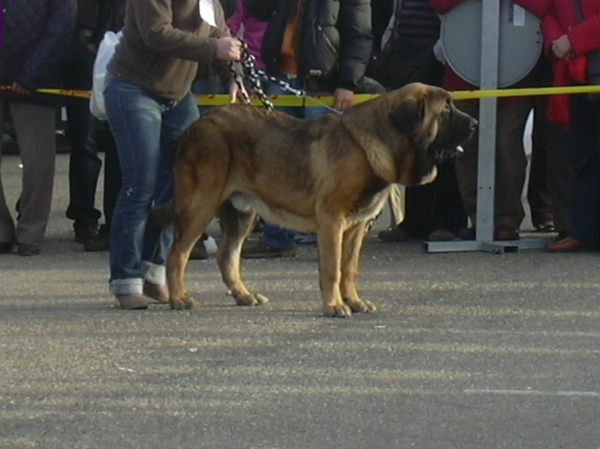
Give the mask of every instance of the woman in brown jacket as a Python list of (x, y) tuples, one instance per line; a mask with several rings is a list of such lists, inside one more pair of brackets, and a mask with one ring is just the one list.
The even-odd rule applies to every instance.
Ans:
[(109, 125), (116, 141), (122, 173), (122, 186), (113, 216), (110, 247), (110, 292), (116, 296), (119, 307), (126, 309), (147, 309), (148, 299), (167, 302), (168, 295), (165, 283), (166, 253), (172, 241), (171, 232), (154, 227), (147, 222), (151, 206), (164, 204), (171, 197), (173, 184), (173, 167), (177, 138), (198, 116), (197, 104), (190, 91), (199, 63), (215, 65), (234, 100), (239, 93), (236, 84), (230, 81), (229, 70), (226, 62), (240, 59), (241, 44), (238, 40), (230, 37), (219, 2), (200, 2), (208, 8), (199, 8), (198, 0), (128, 0), (122, 37), (109, 64), (104, 96)]

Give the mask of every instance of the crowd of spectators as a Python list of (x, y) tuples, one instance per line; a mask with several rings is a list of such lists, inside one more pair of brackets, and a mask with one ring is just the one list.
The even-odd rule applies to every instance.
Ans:
[[(123, 306), (141, 304), (145, 234), (150, 234), (143, 211), (169, 196), (168, 189), (154, 190), (157, 179), (170, 170), (173, 143), (188, 124), (202, 114), (202, 109), (187, 110), (195, 93), (227, 93), (228, 75), (222, 62), (239, 58), (240, 42), (229, 35), (243, 37), (261, 70), (309, 94), (333, 95), (334, 108), (282, 108), (282, 112), (306, 119), (325, 113), (341, 113), (354, 104), (355, 93), (380, 93), (418, 81), (452, 90), (476, 90), (439, 57), (440, 18), (465, 0), (220, 0), (207, 1), (208, 9), (198, 8), (198, 1), (84, 0), (14, 0), (4, 4), (4, 37), (0, 53), (0, 132), (9, 120), (14, 128), (23, 165), (23, 185), (15, 211), (6, 203), (0, 178), (0, 253), (40, 254), (49, 217), (54, 175), (56, 109), (66, 106), (70, 153), (68, 218), (73, 219), (74, 239), (90, 251), (111, 251), (111, 284), (115, 295), (128, 295)], [(524, 188), (535, 231), (556, 234), (547, 249), (556, 253), (600, 248), (600, 100), (594, 95), (557, 96), (505, 98), (498, 101), (497, 120), (494, 240), (519, 240), (525, 213), (522, 199)], [(401, 201), (391, 201), (393, 223), (378, 235), (383, 241), (438, 240), (471, 240), (476, 238), (478, 143), (477, 135), (465, 147), (465, 153), (440, 165), (439, 176), (431, 185), (407, 188), (400, 195)], [(594, 75), (595, 57), (600, 61), (600, 2), (596, 0), (514, 0), (539, 18), (544, 47), (535, 69), (512, 87), (537, 87), (587, 84)], [(94, 58), (104, 32), (124, 28), (124, 38), (109, 69), (107, 95), (108, 123), (91, 116), (86, 99), (42, 95), (36, 89), (61, 87), (90, 90)], [(128, 120), (123, 105), (127, 103), (130, 110), (142, 98), (151, 105), (170, 134), (156, 134), (155, 167), (148, 166), (148, 153), (134, 155), (148, 141), (131, 141), (131, 127), (144, 124)], [(278, 257), (295, 255), (298, 242), (315, 240), (262, 222), (262, 239), (243, 250), (243, 257)], [(528, 163), (522, 140), (529, 115), (534, 114), (529, 183), (525, 185)], [(98, 152), (104, 152), (104, 202), (101, 212), (95, 205), (98, 178), (103, 168)], [(456, 102), (459, 108), (475, 117), (479, 114), (478, 100)], [(268, 94), (284, 94), (279, 84), (264, 80), (263, 87)], [(163, 248), (169, 240), (153, 234), (155, 248)], [(154, 255), (157, 272), (161, 272), (165, 257)], [(146, 178), (132, 176), (142, 163)], [(125, 242), (122, 237), (131, 231), (137, 240)], [(144, 185), (143, 201), (132, 196)], [(123, 231), (136, 215), (134, 228)], [(154, 274), (155, 284), (163, 284), (159, 275)], [(126, 263), (126, 254), (137, 255)], [(140, 63), (148, 66), (142, 74)]]

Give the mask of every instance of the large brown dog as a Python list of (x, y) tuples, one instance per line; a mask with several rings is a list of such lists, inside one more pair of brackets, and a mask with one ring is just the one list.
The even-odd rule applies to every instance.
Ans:
[(367, 223), (379, 214), (388, 196), (391, 182), (411, 186), (430, 182), (436, 177), (436, 162), (457, 152), (457, 147), (470, 138), (477, 124), (476, 120), (456, 109), (449, 93), (442, 89), (421, 84), (413, 84), (353, 107), (343, 115), (332, 114), (309, 120), (299, 120), (281, 113), (250, 106), (232, 105), (216, 108), (192, 125), (183, 135), (175, 168), (175, 187), (173, 203), (175, 239), (166, 264), (171, 308), (177, 309), (194, 307), (195, 302), (184, 290), (184, 273), (191, 250), (212, 219), (217, 215), (223, 232), (217, 255), (217, 261), (224, 281), (238, 305), (256, 305), (269, 301), (264, 296), (249, 292), (240, 276), (240, 256), (242, 244), (249, 233), (258, 214), (268, 222), (303, 232), (316, 232), (318, 237), (320, 287), (324, 316), (348, 317), (353, 312), (375, 311), (375, 305), (359, 297), (355, 284), (359, 269), (359, 258)]

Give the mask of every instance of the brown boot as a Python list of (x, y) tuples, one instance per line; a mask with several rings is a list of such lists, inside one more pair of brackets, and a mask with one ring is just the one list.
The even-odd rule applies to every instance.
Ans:
[(589, 251), (593, 249), (592, 245), (587, 243), (570, 237), (567, 237), (563, 239), (550, 244), (546, 247), (549, 252), (570, 252), (585, 251)]
[(99, 230), (96, 236), (84, 242), (84, 250), (88, 252), (93, 252), (108, 251), (110, 246), (110, 238), (109, 231), (106, 225), (102, 225)]
[(129, 310), (139, 310), (148, 308), (148, 302), (146, 298), (142, 295), (138, 294), (127, 294), (125, 295), (117, 295), (116, 298), (119, 308)]
[(144, 281), (143, 288), (143, 294), (146, 296), (159, 303), (165, 304), (169, 302), (169, 295), (167, 286), (163, 284), (155, 284), (148, 281)]

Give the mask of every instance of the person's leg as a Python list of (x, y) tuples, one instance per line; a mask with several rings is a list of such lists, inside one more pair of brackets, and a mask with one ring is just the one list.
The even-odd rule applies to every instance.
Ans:
[(572, 189), (574, 178), (574, 173), (569, 159), (564, 128), (561, 124), (551, 122), (545, 117), (548, 101), (548, 97), (541, 96), (539, 100), (540, 104), (536, 110), (538, 126), (537, 136), (546, 150), (547, 160), (547, 169), (548, 181), (551, 197), (552, 213), (554, 225), (560, 239), (569, 235), (571, 230), (571, 215)]
[[(12, 247), (15, 240), (15, 225), (9, 208), (6, 202), (2, 181), (0, 175), (0, 254), (4, 253), (8, 253), (12, 251)], [(1, 167), (2, 151), (1, 145), (4, 137), (4, 129), (6, 117), (6, 104), (0, 99), (0, 165)]]
[(246, 259), (255, 258), (290, 257), (296, 256), (296, 249), (297, 245), (294, 239), (295, 233), (265, 221), (262, 226), (263, 232), (260, 241), (250, 244), (244, 246), (242, 250), (242, 257)]
[(263, 226), (263, 238), (260, 240), (269, 246), (280, 251), (285, 251), (295, 249), (294, 232), (279, 227), (269, 223), (265, 223)]
[(19, 252), (24, 255), (37, 254), (43, 241), (50, 214), (54, 178), (56, 147), (56, 109), (52, 107), (24, 103), (10, 102), (11, 115), (17, 136), (23, 166), (22, 189), (20, 197), (19, 216), (16, 231), (16, 241), (19, 246)]
[(416, 238), (421, 239), (426, 238), (434, 229), (432, 208), (434, 189), (434, 183), (438, 182), (437, 178), (431, 183), (424, 185), (409, 187), (405, 188), (405, 217), (398, 227), (401, 230), (406, 234), (408, 238)]
[[(464, 210), (473, 225), (476, 223), (476, 208), (478, 184), (478, 154), (479, 148), (478, 144), (479, 136), (477, 129), (471, 139), (463, 145), (463, 153), (459, 154), (455, 159), (455, 169), (457, 182)], [(479, 104), (467, 101), (461, 101), (456, 103), (457, 107), (462, 111), (476, 118), (479, 116)], [(464, 229), (459, 232), (459, 237), (464, 239), (475, 238), (474, 227), (469, 230)]]
[(522, 200), (522, 196), (526, 175), (527, 161), (523, 144), (523, 137), (527, 118), (532, 106), (531, 100), (522, 102), (505, 104), (499, 103), (497, 116), (498, 130), (496, 141), (496, 167), (495, 200), (495, 227), (498, 231), (497, 234), (501, 234), (500, 229), (512, 230), (513, 236), (517, 237), (520, 226), (525, 215)]
[(121, 178), (122, 178), (116, 143), (107, 123), (107, 125), (103, 132), (102, 142), (102, 147), (104, 151), (105, 158), (104, 163), (104, 186), (103, 209), (106, 225), (109, 231), (112, 224), (113, 214), (121, 186)]
[[(65, 101), (67, 114), (68, 126), (67, 134), (70, 146), (69, 177), (69, 189), (70, 201), (66, 211), (66, 217), (74, 220), (75, 240), (81, 243), (97, 235), (98, 220), (102, 214), (94, 207), (97, 184), (102, 162), (97, 153), (95, 130), (95, 119), (91, 114), (89, 108), (89, 100), (72, 97), (67, 97)], [(81, 40), (76, 40), (73, 45), (71, 58), (69, 63), (70, 69), (65, 72), (67, 86), (74, 89), (91, 90), (94, 55)]]
[(100, 227), (97, 236), (92, 239), (85, 242), (83, 247), (87, 251), (108, 251), (110, 243), (110, 230), (112, 223), (112, 219), (115, 207), (121, 186), (121, 173), (115, 141), (107, 122), (98, 120), (96, 122), (96, 139), (98, 150), (104, 152), (104, 186), (103, 203), (104, 223)]
[[(179, 137), (187, 128), (199, 118), (199, 114), (195, 100), (191, 93), (180, 101), (169, 106), (163, 111), (162, 118), (160, 145), (161, 155), (154, 195), (154, 206), (162, 206), (172, 198), (174, 182), (173, 169)], [(161, 285), (165, 284), (165, 269), (167, 253), (173, 241), (172, 226), (164, 229), (147, 222), (142, 255), (142, 262), (147, 270), (144, 278), (151, 283)]]
[[(105, 99), (108, 121), (116, 142), (122, 174), (122, 186), (114, 211), (111, 230), (110, 257), (110, 292), (118, 297), (141, 297), (145, 269), (142, 264), (142, 255), (146, 226), (155, 195), (161, 157), (161, 139), (162, 117), (165, 106), (139, 88), (108, 75), (105, 91)], [(140, 300), (140, 308), (145, 306)]]
[(597, 199), (600, 194), (600, 158), (598, 144), (598, 128), (600, 128), (600, 111), (593, 112), (597, 107), (584, 96), (573, 96), (571, 102), (572, 116), (570, 126), (567, 132), (567, 139), (571, 163), (575, 174), (573, 189), (572, 212), (572, 229), (571, 236), (576, 240), (592, 244), (600, 243), (600, 231), (598, 224), (600, 217), (600, 212)]
[(535, 229), (545, 232), (554, 231), (554, 226), (551, 189), (550, 191), (548, 153), (543, 134), (545, 131), (545, 113), (547, 105), (542, 96), (534, 99), (534, 104), (533, 119), (531, 141), (531, 151), (529, 173), (529, 179), (527, 187), (527, 200), (530, 210), (532, 223)]
[[(454, 160), (448, 159), (438, 166), (438, 172), (437, 179), (433, 182), (432, 205), (433, 224), (437, 231), (449, 231), (450, 234), (446, 233), (446, 239), (451, 238), (461, 229), (466, 227), (467, 223), (467, 217), (463, 207), (457, 181)], [(438, 233), (438, 239), (442, 239), (444, 233)]]

